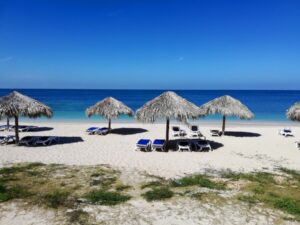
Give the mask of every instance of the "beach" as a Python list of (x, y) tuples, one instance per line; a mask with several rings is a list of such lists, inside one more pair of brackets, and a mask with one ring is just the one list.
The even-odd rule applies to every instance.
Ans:
[[(283, 137), (278, 134), (278, 130), (284, 127), (283, 124), (261, 123), (227, 123), (227, 129), (228, 135), (220, 137), (211, 137), (208, 130), (219, 128), (220, 124), (216, 122), (198, 123), (201, 131), (211, 142), (213, 151), (209, 152), (145, 152), (135, 151), (137, 141), (142, 138), (147, 138), (153, 140), (157, 138), (165, 139), (165, 124), (120, 123), (116, 122), (112, 124), (114, 131), (107, 135), (89, 135), (84, 132), (89, 126), (107, 126), (107, 123), (92, 123), (50, 122), (41, 122), (35, 121), (29, 125), (37, 125), (46, 131), (20, 133), (21, 137), (29, 135), (46, 136), (56, 136), (60, 138), (61, 142), (55, 145), (34, 147), (8, 145), (0, 147), (1, 158), (0, 163), (2, 167), (10, 164), (24, 162), (40, 162), (48, 164), (87, 165), (95, 165), (106, 164), (119, 169), (135, 170), (166, 178), (172, 178), (194, 173), (202, 173), (206, 171), (215, 171), (230, 170), (238, 172), (265, 171), (273, 171), (281, 167), (300, 170), (300, 152), (294, 143), (300, 139), (300, 128), (296, 123), (291, 126), (295, 137)], [(13, 134), (13, 132), (1, 132), (5, 134)], [(189, 130), (184, 125), (180, 124), (182, 128)]]

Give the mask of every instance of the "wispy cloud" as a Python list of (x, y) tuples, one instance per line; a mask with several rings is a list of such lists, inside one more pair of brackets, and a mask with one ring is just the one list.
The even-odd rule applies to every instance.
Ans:
[(7, 62), (12, 60), (14, 58), (11, 56), (7, 56), (9, 57), (0, 58), (0, 62)]

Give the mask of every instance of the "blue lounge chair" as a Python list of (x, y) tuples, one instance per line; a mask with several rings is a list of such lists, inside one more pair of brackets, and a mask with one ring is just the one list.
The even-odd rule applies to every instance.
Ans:
[(151, 140), (149, 139), (140, 139), (136, 144), (137, 150), (139, 150), (150, 151), (151, 149)]
[(95, 134), (101, 135), (105, 135), (108, 134), (109, 130), (109, 129), (105, 127), (103, 128), (99, 128), (99, 129), (95, 131)]
[(163, 139), (155, 139), (152, 144), (152, 149), (158, 151), (156, 150), (164, 151), (165, 149), (165, 140)]
[(85, 131), (89, 134), (95, 134), (95, 132), (101, 128), (98, 127), (91, 127), (89, 128)]

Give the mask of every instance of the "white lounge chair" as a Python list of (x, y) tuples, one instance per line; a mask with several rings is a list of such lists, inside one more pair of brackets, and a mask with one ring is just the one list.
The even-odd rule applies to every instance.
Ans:
[(207, 150), (211, 151), (212, 149), (210, 144), (209, 141), (205, 140), (198, 140), (194, 142), (196, 147), (196, 150), (201, 150), (199, 151)]
[(212, 136), (222, 136), (222, 132), (218, 130), (210, 130), (211, 137)]
[(183, 129), (182, 129), (178, 126), (172, 126), (172, 136), (175, 137), (183, 137), (187, 135), (186, 131)]
[(199, 129), (200, 128), (196, 125), (193, 125), (190, 127), (190, 131), (189, 136), (192, 138), (201, 138), (206, 139), (206, 138), (201, 132)]
[(190, 141), (186, 140), (181, 140), (177, 142), (177, 150), (180, 151), (191, 151), (191, 145)]
[(140, 139), (136, 144), (136, 150), (138, 150), (151, 151), (151, 140), (149, 139)]
[(291, 128), (282, 128), (284, 129), (280, 129), (278, 133), (280, 133), (278, 134), (286, 137), (293, 136), (294, 136), (292, 131)]
[(163, 151), (165, 150), (165, 144), (166, 144), (164, 139), (155, 139), (152, 144), (152, 149), (158, 151), (156, 150)]

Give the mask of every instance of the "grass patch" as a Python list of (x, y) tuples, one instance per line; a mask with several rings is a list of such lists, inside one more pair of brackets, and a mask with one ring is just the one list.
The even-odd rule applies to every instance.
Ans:
[(173, 187), (179, 187), (198, 186), (203, 187), (211, 189), (223, 190), (226, 188), (225, 184), (220, 182), (216, 182), (212, 180), (207, 176), (203, 175), (194, 175), (185, 177), (175, 180), (171, 181), (171, 184), (169, 184)]
[(8, 201), (13, 199), (26, 198), (30, 196), (31, 194), (23, 187), (15, 185), (15, 186), (8, 187), (5, 185), (0, 183), (0, 202), (3, 202)]
[(269, 183), (276, 183), (272, 174), (270, 173), (263, 172), (251, 173), (236, 173), (231, 171), (227, 171), (222, 173), (221, 172), (221, 177), (224, 178), (229, 179), (233, 181), (243, 180), (247, 180), (252, 182), (256, 182), (264, 184)]
[(90, 217), (90, 215), (86, 212), (81, 209), (77, 210), (75, 210), (71, 212), (70, 212), (66, 215), (69, 217), (69, 221), (71, 224), (75, 224), (86, 225), (91, 224), (89, 223)]
[(285, 173), (293, 177), (293, 179), (294, 179), (298, 182), (300, 182), (300, 172), (293, 170), (292, 170), (285, 168), (280, 168), (280, 171)]
[(55, 190), (55, 191), (48, 193), (43, 196), (43, 200), (46, 205), (51, 208), (57, 208), (62, 206), (66, 206), (68, 197), (69, 197), (70, 193), (71, 192), (60, 190)]
[(160, 187), (158, 188), (154, 188), (150, 191), (148, 191), (142, 195), (147, 201), (154, 201), (168, 199), (173, 197), (174, 193), (167, 187)]
[(150, 188), (161, 187), (166, 185), (165, 182), (159, 181), (153, 181), (146, 183), (142, 185), (141, 184), (141, 189)]
[(131, 197), (128, 195), (121, 194), (117, 192), (108, 191), (102, 190), (95, 190), (97, 191), (92, 191), (85, 195), (85, 198), (89, 200), (91, 202), (95, 204), (104, 205), (115, 205), (128, 201)]

